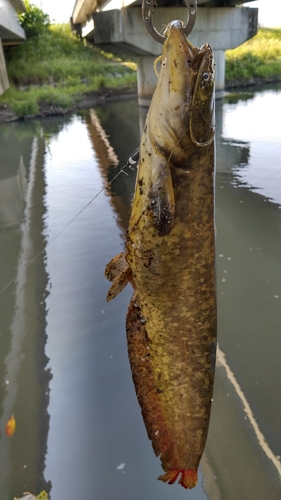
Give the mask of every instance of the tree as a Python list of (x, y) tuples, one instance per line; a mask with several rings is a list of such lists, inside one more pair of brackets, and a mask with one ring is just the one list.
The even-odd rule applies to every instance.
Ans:
[(25, 0), (25, 12), (19, 15), (20, 24), (25, 31), (27, 38), (31, 38), (39, 35), (50, 27), (50, 19), (49, 15), (44, 13), (41, 9), (36, 6), (31, 4), (29, 0)]

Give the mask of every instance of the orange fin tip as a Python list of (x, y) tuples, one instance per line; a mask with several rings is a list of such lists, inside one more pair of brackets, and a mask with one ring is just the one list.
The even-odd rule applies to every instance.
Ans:
[(178, 483), (186, 489), (191, 489), (195, 487), (197, 483), (198, 480), (197, 471), (193, 469), (180, 469), (182, 470), (171, 469), (164, 474), (157, 478), (160, 480), (164, 482), (168, 482), (168, 484), (174, 484), (178, 477), (180, 475)]

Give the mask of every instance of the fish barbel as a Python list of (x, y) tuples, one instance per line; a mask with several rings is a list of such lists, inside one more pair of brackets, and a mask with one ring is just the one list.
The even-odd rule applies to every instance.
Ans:
[(184, 488), (193, 488), (197, 481), (197, 471), (207, 437), (213, 388), (216, 344), (215, 228), (214, 221), (214, 66), (212, 50), (207, 43), (198, 50), (188, 41), (182, 29), (182, 22), (175, 20), (166, 27), (161, 68), (141, 139), (137, 177), (125, 252), (116, 257), (107, 265), (105, 275), (112, 283), (107, 299), (114, 298), (129, 281), (135, 290), (128, 309), (126, 324), (129, 356), (136, 392), (148, 434), (156, 454), (160, 456), (164, 474), (158, 478), (171, 484), (178, 478)]

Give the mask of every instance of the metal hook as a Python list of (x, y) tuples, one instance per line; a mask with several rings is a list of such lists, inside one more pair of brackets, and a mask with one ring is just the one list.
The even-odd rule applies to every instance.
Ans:
[[(143, 0), (142, 7), (142, 14), (144, 22), (149, 33), (152, 37), (154, 39), (159, 43), (164, 44), (166, 37), (160, 34), (153, 24), (153, 8), (156, 0)], [(197, 0), (185, 0), (188, 12), (188, 18), (186, 24), (182, 27), (187, 37), (192, 30), (194, 26), (196, 18), (197, 6)]]

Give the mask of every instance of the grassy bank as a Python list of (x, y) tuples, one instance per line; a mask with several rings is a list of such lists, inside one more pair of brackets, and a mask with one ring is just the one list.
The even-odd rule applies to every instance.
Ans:
[(233, 50), (226, 51), (226, 87), (248, 85), (252, 83), (267, 82), (281, 80), (281, 28), (275, 29), (260, 28), (256, 36), (250, 40)]
[[(7, 66), (11, 87), (0, 99), (0, 111), (7, 108), (12, 110), (19, 117), (59, 113), (71, 110), (87, 101), (87, 97), (96, 94), (104, 95), (108, 92), (113, 93), (136, 89), (136, 64), (125, 60), (115, 55), (105, 53), (96, 47), (90, 45), (78, 39), (72, 35), (68, 24), (62, 25), (53, 25), (38, 37), (31, 38), (25, 43), (17, 47), (6, 49)], [(236, 49), (226, 52), (226, 87), (236, 87), (269, 81), (281, 80), (281, 29), (268, 29), (262, 28), (256, 36)]]
[(136, 65), (111, 54), (106, 53), (78, 39), (70, 33), (69, 24), (54, 25), (37, 37), (32, 38), (20, 46), (11, 48), (6, 51), (7, 68), (11, 87), (0, 99), (0, 106), (7, 105), (20, 117), (28, 115), (37, 115), (42, 107), (49, 106), (66, 111), (72, 109), (74, 105), (83, 99), (85, 95), (107, 89), (121, 89), (136, 88)]

